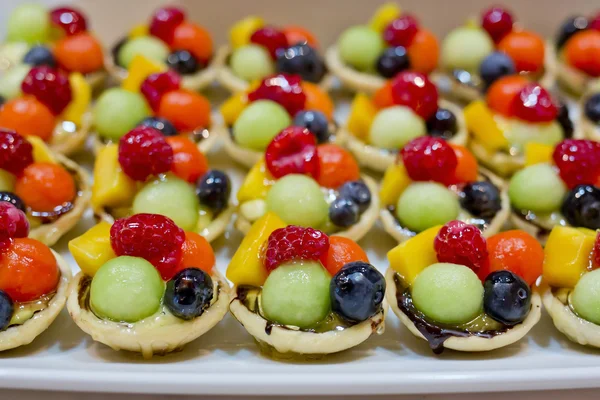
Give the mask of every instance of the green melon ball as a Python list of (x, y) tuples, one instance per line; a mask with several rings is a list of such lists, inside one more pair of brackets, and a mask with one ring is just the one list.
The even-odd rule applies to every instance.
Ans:
[(0, 45), (0, 58), (4, 59), (12, 65), (22, 64), (25, 56), (30, 49), (31, 45), (25, 42), (8, 42)]
[(159, 63), (165, 63), (170, 51), (169, 47), (161, 40), (152, 36), (140, 36), (127, 41), (119, 50), (117, 57), (118, 63), (122, 67), (127, 68), (136, 55), (141, 55), (149, 59)]
[(249, 44), (234, 50), (230, 58), (230, 65), (235, 75), (247, 81), (251, 81), (260, 80), (269, 75), (275, 73), (275, 66), (268, 51), (262, 46), (254, 44)]
[(559, 122), (555, 120), (548, 123), (531, 123), (519, 120), (515, 118), (503, 118), (496, 115), (496, 119), (500, 121), (500, 125), (506, 138), (511, 146), (523, 152), (528, 143), (536, 143), (545, 144), (554, 147), (564, 139), (564, 132)]
[(268, 192), (266, 200), (268, 210), (273, 212), (279, 216), (286, 224), (297, 225), (317, 228), (327, 221), (328, 213), (328, 206), (323, 193), (317, 182), (308, 176), (296, 174), (290, 174), (276, 181)]
[(18, 97), (21, 93), (21, 85), (24, 79), (31, 69), (31, 65), (20, 64), (13, 67), (9, 69), (0, 75), (0, 95), (6, 100), (12, 99)]
[(7, 41), (12, 42), (16, 42), (20, 41), (32, 44), (46, 42), (49, 37), (51, 23), (48, 10), (43, 6), (39, 4), (24, 4), (14, 9), (8, 20), (7, 27)]
[(559, 209), (567, 192), (567, 188), (556, 170), (549, 164), (543, 163), (530, 166), (518, 172), (512, 177), (509, 183), (508, 194), (513, 207), (520, 210), (529, 211), (540, 213), (550, 213)]
[(136, 322), (152, 315), (159, 309), (165, 288), (164, 282), (155, 267), (147, 261), (138, 257), (120, 256), (105, 263), (95, 274), (92, 281), (90, 291), (90, 301), (92, 310), (98, 317), (120, 322)]
[(494, 51), (494, 44), (491, 38), (486, 31), (479, 27), (460, 27), (450, 32), (445, 38), (442, 43), (441, 56), (441, 64), (447, 69), (456, 69), (477, 72), (481, 63), (485, 57)]
[(571, 296), (571, 303), (574, 309), (580, 317), (595, 324), (600, 325), (600, 270), (596, 269), (583, 275), (575, 286)]
[(93, 112), (93, 122), (96, 130), (99, 135), (108, 140), (117, 141), (132, 129), (138, 125), (138, 123), (152, 114), (144, 98), (141, 94), (132, 92), (119, 88), (111, 88), (103, 93), (96, 102)]
[(459, 199), (457, 195), (441, 184), (433, 182), (415, 182), (408, 186), (401, 195), (397, 203), (396, 214), (403, 225), (409, 229), (418, 233), (434, 226), (438, 225), (442, 225), (452, 220), (456, 219), (460, 211)]
[(331, 276), (319, 262), (309, 261), (299, 261), (281, 265), (271, 272), (263, 286), (261, 298), (261, 304), (265, 317), (270, 321), (281, 324), (295, 326), (306, 329), (310, 328), (327, 317), (330, 311), (330, 288)]
[(133, 213), (147, 213), (160, 214), (169, 217), (180, 227), (186, 231), (194, 231), (199, 217), (199, 202), (196, 196), (195, 190), (189, 183), (174, 176), (170, 176), (155, 180), (145, 185), (136, 195), (133, 202)]
[(270, 142), (280, 131), (289, 126), (292, 122), (289, 114), (282, 106), (275, 102), (270, 100), (260, 100), (251, 103), (243, 110), (233, 125), (233, 135), (236, 142), (243, 147), (259, 151), (264, 151)]
[(416, 278), (412, 286), (411, 293), (414, 304), (425, 316), (434, 321), (445, 324), (457, 325), (469, 322), (475, 318), (481, 313), (483, 306), (483, 285), (475, 273), (469, 268), (462, 265), (447, 263), (437, 263), (425, 268)]
[(369, 139), (370, 143), (379, 148), (394, 150), (400, 149), (411, 140), (415, 138), (426, 134), (426, 125), (423, 119), (421, 118), (409, 108), (404, 106), (395, 106), (386, 108), (377, 113), (370, 127), (369, 134)]
[(375, 70), (377, 60), (384, 50), (386, 45), (380, 33), (367, 26), (353, 26), (342, 33), (338, 41), (338, 47), (340, 56), (343, 61), (358, 70), (364, 71)]

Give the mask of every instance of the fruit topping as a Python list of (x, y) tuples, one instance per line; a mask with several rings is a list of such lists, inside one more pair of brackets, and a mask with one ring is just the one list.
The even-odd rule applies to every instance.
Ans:
[(196, 24), (185, 21), (175, 28), (174, 36), (171, 45), (173, 50), (188, 50), (202, 63), (207, 64), (211, 57), (212, 57), (213, 47), (212, 39), (208, 31)]
[(189, 51), (185, 50), (177, 50), (169, 54), (167, 58), (167, 65), (178, 73), (183, 75), (187, 75), (192, 74), (199, 70), (202, 66), (198, 61)]
[(241, 204), (250, 200), (261, 199), (265, 199), (269, 190), (275, 181), (271, 174), (267, 171), (264, 160), (260, 160), (250, 169), (240, 187), (237, 194), (238, 203)]
[(149, 177), (170, 171), (173, 161), (173, 150), (160, 132), (153, 128), (140, 126), (133, 129), (119, 140), (119, 144), (118, 159), (124, 173), (135, 180), (144, 181)]
[(362, 181), (357, 180), (355, 181), (349, 181), (343, 184), (338, 190), (339, 196), (345, 198), (353, 200), (358, 206), (361, 213), (365, 211), (369, 207), (371, 203), (371, 193), (367, 185)]
[(407, 172), (411, 179), (417, 181), (434, 181), (447, 184), (452, 181), (458, 163), (456, 155), (454, 151), (447, 142), (442, 139), (433, 137), (423, 136), (412, 140), (402, 149), (400, 154)]
[(369, 71), (373, 69), (376, 64), (378, 58), (387, 46), (382, 37), (381, 33), (374, 30), (367, 26), (353, 26), (344, 31), (340, 36), (337, 44), (341, 59), (347, 64), (360, 71)]
[(13, 174), (18, 175), (29, 165), (33, 162), (33, 147), (24, 137), (13, 131), (0, 128), (0, 168), (10, 172)]
[(431, 117), (435, 113), (438, 108), (438, 94), (437, 89), (433, 83), (422, 73), (410, 71), (403, 71), (396, 76), (392, 81), (392, 97), (395, 104), (400, 105), (408, 106), (425, 120)]
[(386, 286), (384, 277), (374, 266), (362, 261), (355, 261), (347, 264), (333, 276), (330, 285), (331, 303), (332, 311), (336, 313), (346, 320), (358, 323), (366, 320), (381, 310), (381, 304), (385, 296), (385, 290)]
[(482, 16), (482, 26), (492, 38), (495, 42), (499, 42), (505, 36), (513, 30), (513, 17), (507, 10), (500, 7), (492, 7), (484, 12)]
[(91, 228), (82, 235), (69, 241), (68, 248), (80, 268), (86, 276), (93, 277), (101, 266), (110, 260), (116, 257), (110, 242), (110, 233), (111, 225), (105, 221), (101, 221), (96, 225)]
[(4, 330), (8, 327), (13, 315), (14, 309), (13, 301), (11, 299), (5, 292), (0, 290), (0, 331)]
[(565, 58), (567, 63), (589, 75), (596, 77), (600, 76), (600, 45), (600, 31), (594, 30), (586, 30), (574, 34), (567, 42), (564, 51)]
[(467, 224), (461, 221), (455, 220), (449, 222), (443, 226), (437, 235), (434, 241), (434, 248), (437, 254), (437, 258), (439, 262), (450, 263), (464, 265), (476, 271), (487, 263), (488, 259), (488, 252), (486, 246), (486, 241), (478, 228), (473, 225)]
[(59, 40), (54, 47), (54, 53), (59, 65), (64, 69), (68, 71), (74, 71), (82, 73), (88, 73), (97, 71), (102, 69), (104, 64), (104, 57), (102, 45), (95, 37), (87, 33), (80, 33), (73, 36), (68, 36)]
[(171, 166), (171, 171), (180, 178), (190, 183), (195, 183), (208, 169), (208, 162), (205, 156), (200, 151), (195, 143), (185, 136), (177, 136), (173, 137), (167, 137), (166, 140), (173, 150), (173, 162)]
[(565, 218), (570, 225), (579, 227), (583, 227), (596, 230), (600, 228), (600, 189), (595, 186), (582, 184), (574, 187), (566, 195), (560, 209)]
[(446, 70), (451, 71), (455, 70), (473, 73), (477, 72), (482, 62), (488, 55), (494, 51), (494, 43), (488, 33), (480, 27), (472, 26), (465, 26), (453, 30), (443, 39), (441, 56), (442, 64)]
[(437, 68), (440, 53), (438, 40), (433, 33), (425, 29), (420, 29), (415, 36), (410, 47), (407, 48), (411, 68), (415, 71), (428, 74)]
[(0, 202), (7, 202), (11, 204), (21, 211), (26, 212), (25, 204), (24, 203), (22, 199), (15, 194), (11, 192), (5, 191), (0, 191)]
[(256, 89), (248, 94), (248, 99), (253, 102), (259, 100), (271, 100), (276, 102), (284, 107), (292, 117), (294, 116), (305, 107), (306, 100), (306, 96), (301, 85), (301, 78), (297, 75), (293, 75), (281, 73), (264, 79)]
[(281, 29), (285, 36), (290, 46), (301, 44), (307, 44), (313, 48), (318, 48), (319, 44), (315, 36), (311, 32), (304, 28), (300, 26), (294, 25), (287, 25)]
[(458, 124), (456, 116), (450, 110), (443, 108), (438, 108), (434, 114), (426, 121), (427, 133), (428, 135), (441, 138), (447, 140), (452, 138), (458, 132)]
[(81, 12), (69, 7), (61, 7), (50, 10), (50, 19), (55, 26), (63, 30), (66, 35), (71, 36), (86, 31), (87, 27), (87, 23), (85, 18)]
[(405, 166), (401, 163), (389, 166), (386, 170), (381, 184), (381, 188), (379, 193), (380, 199), (380, 203), (383, 205), (393, 205), (397, 204), (399, 197), (403, 192), (412, 182), (406, 171)]
[(369, 27), (370, 27), (377, 32), (383, 32), (387, 25), (400, 16), (402, 11), (400, 7), (396, 3), (391, 2), (385, 3), (378, 7), (371, 18), (369, 22)]
[[(388, 80), (379, 88), (373, 93), (372, 100), (372, 105), (377, 109), (381, 109), (393, 106), (394, 104), (394, 100), (392, 96), (392, 90), (391, 88), (392, 84), (392, 80)], [(357, 96), (362, 95), (367, 96), (358, 92)]]
[(27, 237), (29, 232), (29, 223), (24, 212), (20, 210), (10, 203), (3, 201), (0, 204), (0, 250), (4, 250), (9, 246), (11, 239)]
[(224, 172), (217, 170), (210, 170), (198, 180), (196, 193), (200, 203), (209, 207), (213, 210), (219, 211), (227, 207), (231, 192), (231, 183), (229, 177)]
[(269, 236), (266, 249), (264, 255), (264, 264), (268, 271), (272, 271), (282, 264), (290, 261), (299, 260), (319, 260), (322, 256), (326, 255), (329, 247), (329, 239), (327, 235), (321, 231), (311, 228), (304, 228), (299, 226), (289, 225), (289, 226), (275, 230)]
[(517, 96), (513, 100), (511, 107), (511, 114), (520, 119), (530, 122), (536, 123), (551, 122), (558, 116), (558, 110), (553, 99), (547, 91), (539, 85), (535, 83), (530, 83), (521, 89)]
[(589, 19), (589, 29), (596, 30), (600, 30), (600, 13), (596, 13), (594, 16)]
[(177, 317), (184, 320), (191, 320), (202, 315), (209, 306), (213, 297), (213, 282), (209, 274), (200, 269), (194, 268), (188, 268), (179, 272), (167, 283), (164, 298), (165, 305), (170, 312)]
[(433, 244), (441, 226), (435, 226), (420, 233), (406, 241), (399, 244), (387, 253), (387, 257), (391, 268), (402, 276), (403, 279), (411, 286), (415, 279), (424, 269), (433, 264), (437, 263), (437, 255)]
[(72, 99), (72, 94), (69, 80), (67, 75), (53, 68), (46, 66), (39, 66), (31, 69), (22, 82), (21, 89), (24, 94), (29, 94), (34, 96), (47, 107), (56, 115), (60, 114), (67, 106)]
[(457, 160), (457, 165), (452, 183), (466, 183), (476, 181), (478, 178), (478, 165), (475, 156), (465, 147), (460, 145), (449, 143), (455, 153)]
[(99, 209), (103, 207), (129, 207), (132, 203), (134, 197), (138, 190), (136, 182), (130, 178), (123, 172), (118, 160), (118, 144), (108, 144), (100, 149), (96, 157), (93, 171), (94, 171), (91, 203), (94, 209)]
[(600, 270), (594, 270), (583, 275), (575, 287), (570, 297), (571, 303), (576, 313), (582, 318), (595, 324), (600, 324), (600, 306), (597, 294), (600, 289)]
[(230, 58), (229, 63), (235, 75), (249, 82), (262, 79), (269, 75), (275, 73), (275, 66), (266, 48), (253, 44), (248, 44), (234, 50)]
[(385, 78), (391, 78), (400, 72), (409, 69), (410, 63), (406, 48), (402, 46), (395, 47), (388, 47), (379, 57), (376, 64), (377, 72)]
[(266, 200), (267, 204), (267, 209), (275, 213), (288, 224), (295, 225), (318, 227), (326, 221), (328, 213), (328, 205), (326, 201), (319, 185), (315, 180), (304, 175), (292, 174), (284, 177), (276, 181), (268, 192)]
[(324, 143), (328, 142), (330, 137), (329, 126), (329, 122), (326, 116), (322, 112), (314, 110), (304, 110), (306, 111), (301, 111), (296, 114), (293, 121), (293, 125), (294, 125), (306, 128), (316, 137), (318, 143)]
[(327, 71), (324, 63), (315, 49), (307, 44), (297, 44), (282, 50), (277, 53), (277, 71), (282, 73), (295, 74), (300, 75), (302, 79), (311, 82), (319, 83)]
[(112, 88), (102, 93), (97, 100), (93, 112), (93, 118), (94, 126), (99, 135), (106, 139), (116, 141), (137, 126), (138, 122), (149, 116), (150, 111), (146, 102), (141, 94), (132, 92), (118, 88)]
[(44, 42), (49, 39), (51, 21), (47, 8), (40, 4), (35, 4), (27, 3), (19, 6), (14, 9), (7, 21), (6, 38), (7, 42), (25, 42), (30, 44), (34, 44)]
[(189, 232), (185, 232), (185, 241), (182, 247), (182, 257), (178, 269), (180, 271), (189, 268), (197, 268), (205, 272), (210, 275), (213, 271), (216, 262), (214, 253), (210, 244), (204, 237), (194, 232)]
[(402, 46), (408, 49), (419, 29), (419, 25), (415, 17), (409, 14), (402, 14), (397, 18), (390, 22), (383, 32), (383, 39), (391, 46)]
[(594, 248), (597, 235), (595, 231), (590, 230), (583, 228), (574, 228), (557, 225), (551, 230), (544, 248), (543, 275), (543, 281), (553, 287), (574, 288), (582, 275), (587, 271), (590, 265), (590, 254)]
[[(369, 97), (369, 96), (363, 93), (357, 93), (352, 101), (346, 125), (348, 130), (352, 135), (361, 140), (366, 141), (367, 137), (368, 137), (370, 128), (378, 111), (373, 101)], [(421, 120), (419, 119), (415, 114), (415, 119)], [(380, 136), (384, 138), (385, 134)]]
[(459, 196), (461, 207), (462, 207), (475, 217), (491, 220), (501, 208), (501, 202), (500, 191), (495, 185), (488, 181), (479, 181), (477, 182), (471, 182), (464, 186)]
[(368, 130), (368, 139), (370, 143), (379, 148), (393, 150), (399, 150), (413, 139), (426, 134), (426, 126), (425, 121), (410, 108), (406, 106), (393, 106), (383, 109), (376, 114)]
[(297, 126), (292, 126), (284, 129), (273, 139), (266, 149), (265, 158), (266, 166), (270, 173), (277, 179), (289, 174), (306, 174), (311, 176), (316, 179), (319, 177), (319, 159), (317, 155), (316, 137), (308, 129)]
[(588, 98), (585, 102), (584, 107), (585, 116), (590, 120), (596, 124), (600, 123), (600, 93), (596, 93)]
[(488, 87), (499, 78), (512, 75), (516, 73), (516, 67), (514, 62), (507, 54), (500, 52), (493, 52), (486, 57), (481, 63), (479, 69), (479, 74), (486, 87)]
[(274, 101), (268, 100), (260, 100), (251, 103), (243, 110), (233, 125), (233, 135), (234, 139), (240, 146), (259, 151), (264, 151), (273, 138), (280, 132), (291, 124), (291, 119), (287, 111), (279, 104)]
[(154, 111), (158, 110), (163, 96), (167, 93), (179, 89), (181, 85), (181, 77), (175, 72), (170, 70), (165, 72), (152, 74), (147, 77), (141, 84), (140, 91), (144, 96)]
[(563, 131), (563, 138), (569, 138), (573, 137), (574, 129), (574, 125), (569, 115), (569, 109), (567, 105), (562, 101), (557, 101), (558, 114), (556, 120), (559, 124)]
[(503, 270), (490, 273), (484, 283), (484, 294), (483, 307), (485, 313), (495, 320), (505, 325), (513, 326), (524, 321), (530, 311), (531, 303), (531, 290), (529, 286), (521, 277), (510, 271)]
[(287, 48), (289, 44), (285, 35), (280, 31), (273, 27), (267, 26), (261, 28), (257, 30), (251, 35), (250, 40), (251, 42), (265, 47), (268, 51), (272, 59), (277, 59), (278, 51), (282, 51)]
[(334, 144), (324, 144), (318, 146), (317, 151), (319, 162), (319, 175), (317, 181), (321, 186), (332, 188), (337, 188), (347, 182), (360, 179), (360, 170), (358, 164), (350, 152), (338, 145)]
[(361, 261), (365, 263), (369, 262), (367, 255), (361, 247), (354, 241), (348, 238), (334, 235), (329, 237), (329, 249), (321, 256), (320, 260), (330, 274), (334, 275), (347, 264), (352, 262)]
[(575, 34), (588, 28), (588, 19), (582, 16), (575, 16), (568, 19), (562, 24), (558, 33), (556, 37), (556, 45), (558, 49), (565, 45), (568, 40)]
[(143, 119), (137, 126), (143, 126), (153, 128), (157, 130), (163, 134), (163, 135), (168, 137), (173, 136), (177, 136), (178, 132), (174, 125), (171, 122), (164, 118), (158, 117), (150, 116)]
[(23, 63), (28, 64), (34, 66), (38, 66), (45, 65), (55, 69), (56, 65), (56, 60), (52, 52), (47, 46), (38, 45), (31, 48), (25, 55), (23, 59)]
[(342, 197), (337, 197), (329, 206), (329, 218), (334, 225), (346, 228), (355, 224), (359, 221), (360, 215), (360, 210), (358, 205), (353, 199)]
[(142, 55), (152, 61), (159, 63), (164, 63), (170, 52), (169, 48), (163, 41), (151, 36), (140, 36), (126, 41), (120, 48), (118, 51), (117, 60), (118, 65), (124, 68), (129, 69), (132, 62), (138, 55)]
[(513, 103), (522, 90), (529, 83), (525, 77), (518, 75), (513, 75), (511, 76), (507, 76), (497, 79), (488, 89), (486, 97), (486, 101), (489, 108), (505, 116), (510, 117), (512, 116), (513, 108)]
[(22, 94), (21, 89), (21, 85), (24, 79), (28, 74), (32, 66), (25, 64), (21, 64), (19, 65), (12, 66), (8, 70), (4, 71), (0, 77), (0, 94), (3, 99), (0, 106), (9, 100), (17, 98)]
[(498, 44), (498, 50), (505, 53), (515, 62), (517, 72), (539, 72), (544, 68), (545, 48), (545, 42), (540, 36), (532, 32), (522, 30), (520, 31), (513, 31), (507, 34)]
[(301, 84), (302, 89), (306, 97), (305, 109), (310, 110), (314, 110), (322, 112), (329, 120), (333, 120), (334, 104), (327, 92), (322, 89), (319, 85), (304, 80)]
[(442, 225), (452, 220), (456, 219), (460, 211), (460, 207), (458, 199), (456, 195), (446, 187), (440, 184), (432, 182), (415, 182), (407, 187), (402, 193), (396, 205), (396, 215), (401, 223), (407, 228), (417, 233), (438, 225)]
[(567, 139), (558, 144), (554, 150), (553, 159), (559, 170), (560, 176), (570, 189), (580, 184), (594, 184), (600, 175), (600, 143), (591, 140), (577, 139)]
[(184, 11), (178, 8), (170, 6), (171, 7), (163, 7), (156, 10), (151, 19), (149, 26), (149, 32), (150, 34), (159, 38), (168, 44), (172, 44), (176, 27), (180, 25), (184, 21), (185, 17)]
[(31, 164), (23, 170), (22, 174), (18, 178), (15, 185), (15, 192), (27, 205), (32, 211), (44, 213), (60, 212), (61, 208), (69, 208), (76, 196), (77, 189), (74, 179), (68, 171), (58, 164), (47, 162), (40, 162)]
[(156, 115), (172, 122), (179, 131), (184, 132), (191, 132), (200, 129), (209, 127), (211, 121), (210, 112), (211, 110), (209, 101), (201, 95), (192, 91), (183, 89), (166, 92), (161, 98), (159, 107)]
[(7, 101), (0, 109), (0, 126), (6, 129), (14, 130), (25, 136), (37, 136), (45, 140), (49, 140), (53, 133), (56, 124), (56, 120), (55, 116), (48, 107), (31, 95), (26, 95)]
[[(548, 164), (543, 163), (530, 166), (516, 173), (509, 182), (508, 193), (511, 203), (514, 208), (525, 212), (530, 211), (537, 213), (546, 214), (558, 210), (563, 201), (567, 189), (554, 168)], [(540, 196), (541, 192), (545, 195)]]

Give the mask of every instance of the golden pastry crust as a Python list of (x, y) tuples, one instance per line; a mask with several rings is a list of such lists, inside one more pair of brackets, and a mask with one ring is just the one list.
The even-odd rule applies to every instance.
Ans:
[(344, 86), (358, 92), (364, 92), (370, 94), (374, 92), (385, 84), (386, 79), (374, 74), (360, 72), (350, 67), (343, 62), (340, 56), (339, 51), (336, 45), (332, 45), (325, 53), (325, 62), (329, 71), (339, 79)]
[(82, 116), (81, 126), (75, 126), (72, 122), (66, 121), (60, 121), (58, 122), (48, 143), (49, 148), (55, 153), (67, 156), (73, 154), (82, 149), (84, 145), (92, 126), (92, 113), (89, 111)]
[(573, 67), (564, 62), (561, 58), (557, 58), (557, 81), (561, 88), (567, 92), (577, 97), (583, 95), (588, 89), (591, 82), (596, 79), (588, 75), (580, 70)]

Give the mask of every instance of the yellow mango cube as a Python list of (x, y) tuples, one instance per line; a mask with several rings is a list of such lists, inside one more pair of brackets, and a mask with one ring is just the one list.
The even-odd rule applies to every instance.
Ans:
[(543, 279), (549, 286), (564, 288), (574, 288), (582, 275), (587, 272), (591, 264), (591, 256), (596, 236), (596, 232), (588, 229), (558, 226), (553, 228), (549, 236), (544, 249), (545, 256), (543, 266)]
[(392, 2), (384, 4), (378, 8), (370, 20), (369, 25), (372, 29), (378, 32), (383, 32), (387, 25), (397, 18), (401, 15), (401, 8), (395, 3)]
[(57, 163), (56, 158), (45, 142), (41, 138), (37, 136), (30, 135), (26, 137), (26, 138), (33, 148), (33, 158), (34, 162), (38, 162)]
[(250, 43), (250, 38), (253, 33), (264, 26), (264, 21), (262, 18), (255, 16), (248, 16), (234, 24), (229, 33), (230, 44), (233, 50)]
[(277, 229), (283, 228), (287, 225), (276, 214), (269, 212), (254, 223), (244, 238), (238, 249), (233, 256), (227, 269), (226, 274), (227, 278), (232, 281), (235, 285), (245, 285), (262, 286), (267, 278), (268, 274), (262, 260), (262, 250), (271, 233)]
[(483, 101), (479, 100), (471, 103), (464, 109), (464, 114), (468, 130), (478, 142), (491, 151), (508, 148), (509, 144), (502, 131), (499, 127), (494, 118), (494, 114)]
[(238, 203), (242, 203), (250, 200), (261, 199), (265, 199), (270, 188), (276, 181), (266, 168), (264, 159), (262, 159), (253, 166), (246, 176), (237, 194)]
[(220, 111), (226, 126), (233, 126), (233, 125), (239, 116), (248, 104), (248, 99), (246, 93), (239, 93), (231, 96), (221, 105)]
[(131, 62), (128, 71), (128, 76), (122, 81), (121, 87), (126, 90), (133, 92), (139, 92), (142, 83), (149, 75), (162, 72), (167, 70), (166, 65), (153, 61), (141, 55), (136, 55)]
[(380, 201), (382, 206), (395, 205), (397, 204), (398, 200), (403, 192), (412, 182), (406, 171), (403, 163), (392, 165), (386, 169), (382, 182), (380, 192)]
[(137, 191), (137, 184), (123, 172), (118, 161), (118, 144), (109, 144), (100, 150), (97, 155), (94, 167), (94, 181), (92, 189), (92, 205), (94, 209), (99, 209), (103, 207), (125, 207), (130, 206)]
[(128, 36), (129, 39), (133, 39), (135, 38), (149, 35), (149, 26), (145, 24), (137, 24), (129, 31)]
[(93, 277), (98, 269), (108, 261), (116, 256), (112, 248), (110, 241), (110, 231), (111, 225), (103, 220), (82, 235), (70, 241), (68, 245), (70, 252), (82, 271), (87, 275)]
[(363, 93), (357, 93), (352, 102), (347, 124), (347, 127), (350, 133), (356, 137), (364, 141), (367, 139), (370, 127), (379, 109), (377, 109), (369, 97)]
[(83, 116), (88, 110), (91, 102), (92, 94), (92, 88), (84, 76), (80, 73), (75, 72), (69, 75), (69, 81), (72, 92), (72, 100), (62, 114), (63, 119), (74, 123), (78, 126), (81, 126)]
[(554, 147), (550, 145), (532, 142), (530, 142), (525, 145), (525, 165), (528, 166), (541, 163), (552, 163), (552, 156), (554, 149)]
[(442, 226), (435, 226), (420, 233), (407, 241), (400, 244), (395, 247), (386, 254), (391, 268), (400, 274), (410, 286), (422, 270), (433, 264), (438, 262), (436, 253), (434, 247), (434, 240)]

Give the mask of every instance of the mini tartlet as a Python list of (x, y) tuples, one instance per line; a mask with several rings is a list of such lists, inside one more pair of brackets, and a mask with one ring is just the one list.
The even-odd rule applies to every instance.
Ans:
[(423, 74), (411, 71), (404, 71), (397, 74), (392, 80), (388, 81), (370, 97), (362, 93), (358, 93), (353, 100), (347, 122), (339, 131), (340, 140), (355, 156), (361, 165), (381, 172), (393, 164), (401, 148), (413, 138), (427, 135), (440, 137), (456, 144), (465, 145), (468, 137), (462, 110), (456, 105), (438, 98), (438, 91), (431, 81)]
[(105, 62), (108, 70), (112, 77), (120, 82), (127, 78), (131, 64), (137, 56), (143, 56), (164, 67), (172, 69), (182, 76), (181, 83), (183, 88), (196, 91), (211, 85), (215, 79), (220, 62), (220, 57), (213, 54), (213, 42), (210, 34), (201, 26), (187, 19), (185, 12), (180, 8), (170, 6), (156, 9), (148, 24), (140, 24), (133, 27), (125, 38), (117, 42)]
[(386, 296), (393, 311), (412, 334), (427, 341), (433, 352), (439, 355), (445, 348), (459, 351), (474, 352), (488, 351), (507, 346), (523, 338), (540, 319), (541, 311), (541, 296), (532, 288), (541, 273), (544, 260), (544, 251), (536, 239), (522, 231), (506, 231), (484, 239), (477, 227), (458, 221), (452, 221), (445, 225), (431, 228), (392, 249), (388, 254), (390, 266), (386, 274), (387, 291)]
[(556, 57), (553, 45), (545, 43), (542, 37), (531, 31), (524, 30), (515, 23), (512, 15), (505, 8), (493, 7), (483, 12), (480, 21), (470, 21), (465, 26), (454, 29), (443, 39), (441, 51), (440, 71), (434, 75), (433, 79), (444, 95), (466, 102), (479, 99), (492, 82), (502, 75), (518, 74), (531, 81), (537, 81), (547, 88), (553, 87), (556, 76)]
[(368, 261), (366, 254), (353, 240), (336, 236), (329, 236), (318, 230), (287, 225), (273, 213), (269, 213), (255, 222), (231, 260), (227, 270), (227, 278), (234, 283), (234, 296), (230, 304), (230, 310), (233, 315), (255, 339), (262, 353), (275, 358), (315, 358), (349, 349), (365, 341), (374, 333), (383, 334), (387, 304), (385, 300), (385, 278)]
[(328, 74), (324, 63), (318, 51), (318, 43), (312, 33), (302, 27), (294, 25), (286, 26), (280, 28), (265, 24), (262, 18), (255, 16), (249, 16), (239, 21), (233, 25), (229, 32), (229, 44), (220, 49), (217, 56), (220, 60), (219, 70), (217, 74), (217, 78), (220, 84), (232, 92), (239, 92), (246, 91), (254, 81), (261, 80), (276, 73), (296, 74), (301, 76), (303, 80), (319, 85), (326, 91), (331, 84), (331, 78)]
[(261, 159), (268, 144), (281, 130), (291, 125), (307, 127), (315, 134), (319, 143), (338, 142), (337, 127), (333, 119), (334, 105), (328, 94), (316, 85), (302, 80), (300, 76), (281, 73), (268, 77), (251, 85), (247, 91), (234, 94), (221, 106), (220, 111), (223, 121), (220, 131), (225, 150), (232, 159), (249, 169)]
[(400, 243), (407, 241), (412, 237), (433, 227), (457, 219), (476, 226), (481, 230), (484, 237), (488, 237), (499, 232), (509, 217), (510, 211), (508, 196), (502, 180), (478, 166), (474, 156), (465, 147), (449, 143), (439, 138), (425, 137), (415, 138), (403, 148), (396, 163), (388, 168), (384, 175), (379, 193), (381, 209), (380, 216), (384, 229)]
[(118, 220), (112, 225), (104, 221), (93, 227), (81, 236), (70, 241), (69, 248), (81, 270), (75, 277), (69, 287), (67, 306), (69, 313), (76, 324), (96, 341), (103, 343), (115, 350), (126, 350), (141, 353), (145, 359), (155, 354), (165, 354), (180, 349), (212, 328), (226, 315), (230, 298), (230, 286), (215, 266), (215, 256), (209, 243), (201, 236), (192, 232), (185, 232), (170, 219), (156, 214), (136, 214), (130, 217)]

